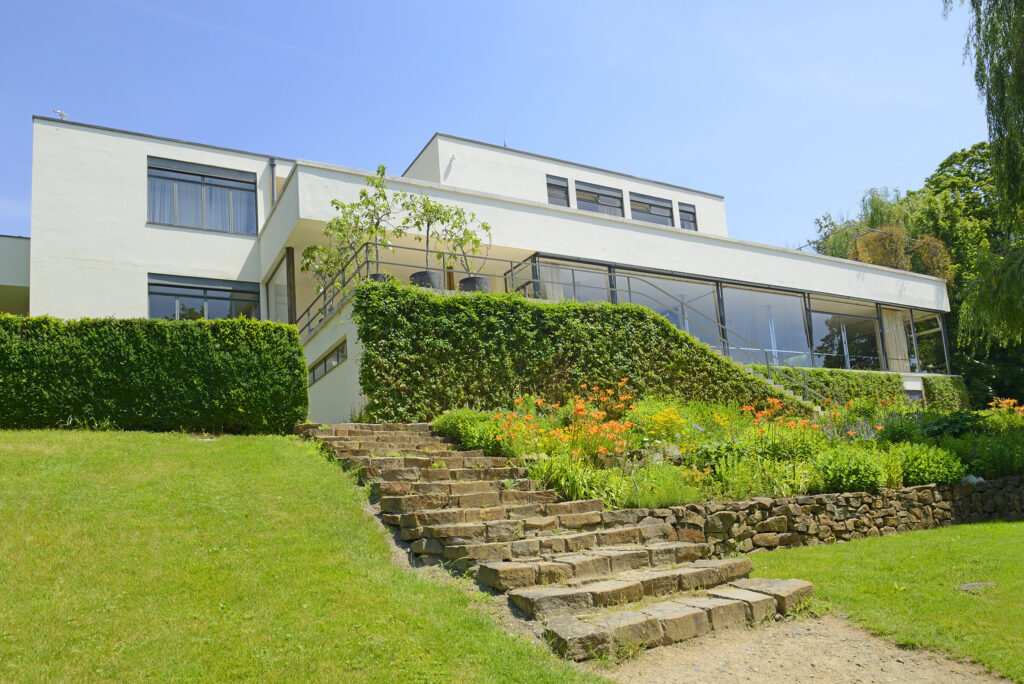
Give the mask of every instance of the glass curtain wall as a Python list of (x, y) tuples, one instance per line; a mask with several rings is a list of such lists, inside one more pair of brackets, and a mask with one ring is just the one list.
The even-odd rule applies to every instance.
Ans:
[[(801, 296), (729, 286), (723, 286), (723, 304), (726, 326), (731, 332), (728, 339), (730, 352), (736, 360), (745, 363), (777, 363), (780, 359), (789, 364), (799, 366), (809, 366), (811, 361), (805, 322), (805, 309)], [(766, 358), (765, 352), (769, 352), (770, 358)]]
[(876, 304), (823, 296), (773, 291), (733, 285), (722, 285), (720, 306), (716, 282), (610, 268), (606, 266), (539, 257), (534, 262), (508, 274), (505, 285), (511, 290), (552, 301), (616, 302), (638, 304), (650, 308), (712, 348), (724, 347), (718, 322), (724, 317), (729, 354), (738, 362), (759, 364), (784, 362), (792, 366), (862, 370), (888, 370), (898, 372), (947, 373), (941, 314), (883, 307), (880, 314)]
[(288, 272), (283, 259), (267, 285), (268, 320), (289, 323), (289, 315), (288, 306), (289, 302), (288, 293)]
[(880, 351), (882, 347), (875, 305), (813, 296), (808, 299), (810, 304), (811, 340), (814, 367), (862, 370), (881, 370), (882, 366)]

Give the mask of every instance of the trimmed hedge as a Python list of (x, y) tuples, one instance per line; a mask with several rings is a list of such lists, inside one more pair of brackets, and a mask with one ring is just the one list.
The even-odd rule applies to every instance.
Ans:
[[(899, 373), (854, 371), (842, 369), (801, 369), (808, 375), (841, 395), (844, 401), (864, 398), (873, 400), (902, 401), (905, 395), (902, 377)], [(773, 367), (771, 376), (775, 382), (797, 393), (803, 393), (803, 383), (801, 376), (792, 369)]]
[(970, 397), (963, 378), (959, 376), (923, 376), (924, 394), (928, 407), (936, 410), (949, 411), (965, 410), (970, 408)]
[(308, 415), (307, 370), (296, 327), (244, 319), (181, 321), (122, 319), (61, 320), (49, 317), (24, 317), (0, 314), (0, 428), (94, 427), (248, 433), (287, 432)]
[(534, 301), (512, 294), (481, 294), (438, 295), (419, 288), (390, 282), (376, 283), (366, 281), (354, 288), (353, 311), (363, 349), (359, 373), (362, 391), (369, 400), (364, 412), (366, 419), (385, 421), (427, 421), (447, 410), (465, 406), (488, 410), (512, 406), (515, 398), (525, 393), (564, 402), (582, 383), (610, 387), (627, 376), (627, 389), (639, 395), (669, 395), (711, 402), (748, 404), (774, 396), (788, 402), (795, 413), (810, 415), (810, 406), (781, 394), (777, 388), (747, 374), (742, 367), (722, 357), (651, 310), (637, 305), (592, 304), (569, 301), (555, 304)]

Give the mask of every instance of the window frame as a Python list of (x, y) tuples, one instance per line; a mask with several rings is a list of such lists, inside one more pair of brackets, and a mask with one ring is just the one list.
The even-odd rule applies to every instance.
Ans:
[[(147, 223), (157, 225), (205, 231), (215, 233), (257, 237), (259, 232), (258, 190), (257, 177), (255, 173), (149, 156), (147, 160)], [(172, 182), (171, 209), (171, 222), (156, 220), (153, 214), (151, 200), (151, 182), (154, 178)], [(185, 183), (199, 187), (199, 214), (201, 226), (190, 225), (182, 221), (180, 215), (179, 186)], [(226, 230), (212, 227), (208, 213), (208, 195), (211, 187), (227, 190), (226, 204), (228, 225)], [(236, 229), (235, 191), (251, 194), (252, 226), (251, 231)], [(248, 203), (243, 201), (240, 206)]]
[[(308, 367), (308, 386), (311, 386), (320, 380), (333, 370), (343, 364), (348, 359), (347, 338), (343, 338), (341, 342)], [(334, 361), (333, 366), (327, 367), (328, 361)]]
[[(698, 227), (696, 207), (694, 204), (678, 201), (677, 206), (679, 217), (679, 229), (684, 230), (698, 232)], [(692, 220), (684, 218), (684, 216), (692, 216)], [(692, 224), (692, 228), (688, 226)]]
[[(546, 184), (548, 203), (549, 205), (567, 207), (571, 207), (571, 201), (569, 189), (569, 183), (567, 178), (546, 174)], [(551, 193), (552, 187), (564, 189), (565, 195), (565, 200), (564, 204), (554, 201)]]
[[(624, 209), (624, 195), (622, 190), (578, 180), (574, 182), (576, 198), (576, 209), (608, 216), (625, 218)], [(586, 194), (594, 195), (598, 201), (591, 203), (600, 206), (617, 207), (619, 213), (615, 214), (597, 209), (581, 206), (580, 191)], [(617, 201), (617, 204), (602, 203), (600, 198), (606, 198), (613, 201)]]
[[(671, 200), (660, 198), (639, 193), (629, 192), (631, 219), (674, 228), (675, 222)], [(667, 215), (661, 215), (650, 210), (657, 207), (667, 211)], [(637, 209), (636, 204), (646, 205), (648, 210)]]
[[(261, 320), (261, 307), (260, 284), (256, 282), (213, 279), (150, 273), (148, 277), (147, 293), (148, 305), (148, 318), (156, 320), (181, 321), (181, 298), (202, 299), (202, 320), (219, 320), (225, 317), (209, 318), (209, 301), (240, 302), (249, 302), (256, 305), (252, 316), (244, 316), (256, 320)], [(174, 319), (153, 315), (153, 296), (174, 297)], [(244, 295), (233, 299), (232, 295)], [(217, 295), (224, 292), (224, 296)]]

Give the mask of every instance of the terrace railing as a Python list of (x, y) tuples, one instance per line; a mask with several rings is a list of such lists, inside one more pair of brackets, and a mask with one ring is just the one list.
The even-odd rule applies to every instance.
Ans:
[[(608, 301), (615, 303), (637, 303), (660, 313), (716, 351), (747, 367), (765, 379), (780, 384), (772, 377), (773, 366), (789, 375), (795, 395), (820, 406), (844, 403), (841, 395), (794, 363), (791, 359), (810, 356), (807, 350), (766, 349), (714, 318), (696, 308), (684, 299), (665, 290), (657, 280), (630, 272), (627, 276), (617, 276), (606, 268), (537, 261), (521, 261), (476, 255), (469, 256), (436, 250), (369, 242), (364, 244), (349, 257), (336, 278), (321, 290), (296, 321), (303, 342), (310, 337), (350, 300), (353, 287), (358, 281), (396, 279), (409, 282), (414, 272), (430, 270), (441, 274), (442, 290), (457, 291), (461, 280), (474, 276), (485, 279), (490, 290), (514, 293), (530, 298), (546, 300)], [(628, 282), (627, 288), (616, 287), (617, 280)], [(634, 284), (642, 284), (642, 292), (633, 289)]]

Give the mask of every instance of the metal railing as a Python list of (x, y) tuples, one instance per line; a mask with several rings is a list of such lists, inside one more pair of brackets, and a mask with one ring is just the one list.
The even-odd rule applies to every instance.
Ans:
[[(514, 293), (530, 298), (548, 300), (602, 301), (640, 304), (657, 312), (719, 353), (753, 370), (764, 379), (780, 384), (773, 376), (772, 368), (784, 369), (790, 378), (789, 386), (799, 388), (794, 393), (821, 406), (831, 402), (842, 406), (843, 396), (786, 359), (810, 355), (810, 351), (768, 350), (726, 326), (717, 305), (715, 319), (667, 291), (655, 280), (633, 272), (618, 274), (606, 268), (584, 265), (574, 266), (537, 260), (523, 261), (475, 255), (470, 256), (416, 247), (370, 242), (361, 246), (344, 264), (338, 277), (321, 290), (310, 304), (297, 318), (301, 339), (305, 341), (349, 301), (353, 286), (361, 280), (394, 278), (410, 283), (417, 272), (432, 271), (440, 277), (442, 291), (466, 290), (469, 284), (460, 281), (476, 276), (473, 290), (485, 282), (487, 290)], [(633, 283), (643, 284), (644, 292), (633, 290)], [(618, 279), (628, 283), (626, 288), (616, 287)]]

